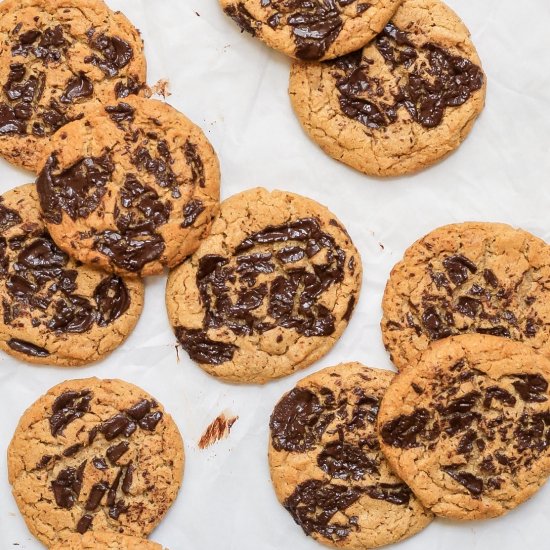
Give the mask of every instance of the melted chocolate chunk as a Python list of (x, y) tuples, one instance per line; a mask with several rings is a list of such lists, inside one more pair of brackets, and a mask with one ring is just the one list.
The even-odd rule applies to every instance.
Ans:
[(187, 163), (191, 169), (192, 177), (192, 181), (194, 185), (199, 185), (199, 187), (204, 188), (206, 184), (204, 165), (200, 156), (196, 145), (187, 140), (184, 147), (184, 155)]
[(143, 429), (149, 431), (154, 431), (158, 423), (159, 423), (163, 416), (162, 412), (156, 411), (147, 414), (142, 418), (138, 421), (138, 425)]
[(90, 98), (93, 94), (93, 90), (94, 90), (92, 81), (84, 74), (80, 73), (81, 74), (71, 77), (68, 81), (65, 90), (60, 99), (62, 103), (73, 103), (84, 98)]
[(126, 437), (130, 437), (134, 433), (137, 428), (136, 423), (122, 413), (120, 413), (103, 422), (98, 429), (104, 436), (107, 441), (111, 441), (112, 440), (121, 434)]
[(38, 357), (48, 357), (51, 353), (46, 349), (44, 348), (23, 340), (13, 338), (7, 341), (8, 346), (15, 351), (31, 356)]
[[(376, 48), (398, 80), (399, 86), (397, 93), (388, 94), (381, 80), (370, 75), (371, 60), (362, 58), (360, 53), (329, 63), (339, 72), (335, 74), (341, 110), (344, 114), (371, 128), (385, 127), (397, 121), (399, 108), (405, 108), (413, 120), (427, 128), (435, 127), (441, 124), (446, 108), (463, 105), (473, 94), (483, 86), (483, 73), (480, 68), (465, 58), (452, 55), (444, 49), (431, 43), (417, 49), (408, 38), (408, 34), (395, 27), (391, 22), (384, 29), (375, 40)], [(390, 101), (383, 98), (390, 94)]]
[(65, 39), (63, 33), (63, 29), (61, 25), (53, 27), (47, 28), (43, 31), (39, 31), (35, 29), (29, 30), (19, 35), (19, 40), (12, 45), (12, 56), (20, 56), (27, 57), (32, 54), (46, 65), (51, 62), (56, 62), (60, 60), (68, 43)]
[(412, 493), (409, 487), (403, 483), (389, 484), (383, 483), (368, 487), (364, 491), (369, 497), (378, 500), (383, 500), (392, 504), (401, 505), (407, 505), (411, 499)]
[(92, 461), (93, 466), (97, 469), (100, 470), (107, 470), (108, 466), (104, 458), (101, 458), (95, 457)]
[(324, 447), (317, 459), (317, 463), (321, 469), (325, 472), (332, 478), (360, 481), (367, 473), (374, 474), (379, 474), (378, 465), (376, 460), (367, 456), (361, 448), (339, 441), (330, 443)]
[(85, 506), (85, 510), (90, 511), (95, 511), (99, 506), (103, 497), (110, 487), (104, 482), (100, 482), (93, 485), (91, 489), (87, 500)]
[(93, 64), (102, 70), (107, 76), (112, 77), (117, 76), (120, 70), (129, 64), (133, 56), (133, 49), (126, 41), (119, 37), (115, 36), (108, 36), (103, 33), (96, 35), (92, 29), (88, 34), (90, 47), (101, 54), (94, 54), (85, 58), (85, 62)]
[(431, 416), (428, 410), (422, 408), (416, 410), (410, 415), (402, 415), (384, 424), (381, 429), (380, 433), (384, 442), (389, 445), (400, 448), (411, 448), (419, 446), (421, 437), (425, 434), (427, 426)]
[(51, 434), (55, 437), (62, 435), (66, 426), (77, 419), (82, 417), (86, 413), (90, 411), (90, 405), (93, 395), (89, 390), (84, 390), (80, 392), (72, 391), (64, 392), (55, 399), (52, 405), (52, 415), (49, 420)]
[(249, 33), (254, 37), (256, 33), (256, 27), (259, 23), (246, 8), (242, 2), (237, 3), (239, 4), (227, 6), (224, 10), (227, 15), (232, 18), (242, 31), (245, 31)]
[(129, 450), (129, 444), (126, 440), (119, 443), (108, 448), (107, 453), (107, 457), (114, 466), (120, 458)]
[(76, 502), (81, 491), (84, 469), (87, 462), (83, 462), (77, 469), (70, 467), (64, 469), (59, 472), (55, 480), (51, 481), (51, 486), (57, 506), (67, 509), (71, 509)]
[(19, 214), (15, 210), (8, 208), (2, 204), (3, 199), (0, 197), (0, 232), (3, 233), (7, 232), (10, 228), (23, 222)]
[(183, 211), (183, 222), (181, 223), (181, 227), (186, 228), (192, 226), (195, 222), (200, 214), (206, 209), (203, 204), (199, 199), (195, 199), (190, 201), (184, 206)]
[(548, 400), (546, 393), (548, 389), (548, 383), (542, 375), (535, 374), (533, 375), (514, 375), (518, 380), (514, 381), (513, 385), (522, 400), (526, 402), (544, 402)]
[(84, 514), (79, 520), (77, 524), (76, 529), (79, 534), (83, 534), (87, 532), (91, 526), (93, 521), (93, 517), (89, 514)]
[(202, 363), (214, 365), (218, 365), (231, 360), (237, 347), (232, 344), (211, 340), (203, 330), (187, 329), (183, 327), (176, 327), (176, 336), (181, 345), (187, 352), (192, 360), (198, 363)]
[(145, 85), (136, 78), (130, 77), (125, 81), (127, 82), (120, 81), (116, 83), (115, 88), (115, 94), (118, 99), (123, 99), (131, 95), (136, 95), (143, 89)]
[(356, 523), (350, 517), (346, 523), (337, 523), (331, 521), (337, 513), (344, 512), (360, 498), (362, 489), (328, 483), (317, 480), (308, 480), (298, 485), (294, 491), (284, 502), (284, 506), (291, 514), (297, 524), (301, 526), (306, 534), (316, 533), (330, 540), (335, 541), (345, 539), (350, 532), (357, 529)]
[(97, 209), (106, 190), (106, 186), (114, 170), (114, 166), (108, 154), (98, 157), (86, 157), (60, 173), (55, 173), (58, 166), (57, 156), (54, 154), (49, 157), (44, 168), (37, 179), (37, 189), (44, 215), (49, 222), (57, 224), (61, 223), (63, 211), (74, 220), (87, 217)]
[(484, 484), (482, 479), (468, 472), (459, 471), (452, 467), (444, 467), (443, 470), (456, 481), (462, 485), (467, 489), (469, 493), (475, 497), (479, 497), (483, 492)]
[(131, 486), (133, 482), (133, 473), (135, 470), (135, 468), (132, 463), (129, 463), (126, 469), (124, 477), (122, 483), (122, 490), (124, 494), (129, 494), (131, 489)]
[(94, 299), (97, 305), (98, 317), (98, 322), (99, 326), (107, 326), (123, 315), (128, 310), (131, 301), (127, 286), (121, 278), (117, 276), (107, 276), (98, 284), (94, 292)]
[(109, 106), (105, 107), (105, 110), (109, 115), (112, 120), (120, 126), (123, 122), (134, 121), (135, 110), (132, 106), (127, 103), (120, 102), (115, 106)]
[(124, 412), (136, 421), (142, 420), (151, 410), (153, 403), (150, 401), (143, 399)]

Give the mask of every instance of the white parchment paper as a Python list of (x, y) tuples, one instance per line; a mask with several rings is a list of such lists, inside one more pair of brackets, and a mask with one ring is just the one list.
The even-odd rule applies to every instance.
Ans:
[[(124, 11), (144, 35), (149, 66), (149, 84), (167, 77), (172, 94), (167, 100), (203, 128), (219, 154), (222, 170), (222, 194), (224, 198), (256, 185), (298, 192), (324, 203), (344, 222), (362, 255), (364, 270), (364, 289), (349, 327), (331, 353), (307, 370), (262, 387), (226, 385), (206, 375), (181, 352), (178, 363), (164, 304), (164, 276), (147, 280), (146, 306), (136, 329), (124, 345), (104, 361), (89, 367), (69, 369), (36, 367), (20, 363), (4, 355), (0, 356), (0, 548), (41, 549), (27, 530), (12, 497), (7, 480), (5, 452), (21, 413), (40, 395), (66, 378), (118, 377), (137, 384), (155, 396), (175, 418), (184, 437), (187, 457), (184, 482), (176, 503), (151, 537), (173, 550), (311, 550), (322, 547), (306, 537), (276, 500), (271, 486), (266, 456), (269, 416), (276, 401), (304, 375), (343, 361), (356, 360), (373, 367), (392, 369), (382, 345), (379, 326), (381, 295), (390, 270), (410, 243), (439, 225), (469, 220), (500, 221), (523, 227), (550, 242), (550, 4), (545, 0), (447, 0), (471, 29), (488, 77), (487, 107), (463, 146), (447, 160), (415, 176), (390, 180), (370, 179), (325, 156), (303, 133), (286, 96), (290, 61), (243, 34), (220, 10), (216, 0), (109, 0), (111, 7)], [(422, 533), (398, 546), (401, 550), (547, 549), (550, 541), (550, 485), (529, 501), (502, 519), (465, 523), (437, 520)], [(196, 445), (205, 427), (225, 408), (239, 417), (228, 439), (202, 452)], [(31, 176), (0, 161), (0, 193), (31, 180)]]

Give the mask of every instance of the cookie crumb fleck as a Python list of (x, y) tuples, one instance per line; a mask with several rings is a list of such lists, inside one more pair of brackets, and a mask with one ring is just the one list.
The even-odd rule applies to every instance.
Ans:
[(232, 427), (239, 417), (237, 416), (226, 416), (225, 413), (221, 413), (206, 429), (199, 441), (198, 445), (200, 449), (204, 449), (229, 436)]

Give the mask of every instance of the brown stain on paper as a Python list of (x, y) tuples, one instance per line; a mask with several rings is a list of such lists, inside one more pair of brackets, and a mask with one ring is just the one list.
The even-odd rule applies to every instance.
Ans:
[(232, 427), (238, 419), (238, 416), (232, 416), (228, 417), (222, 412), (206, 429), (200, 439), (198, 445), (200, 449), (204, 449), (229, 436)]

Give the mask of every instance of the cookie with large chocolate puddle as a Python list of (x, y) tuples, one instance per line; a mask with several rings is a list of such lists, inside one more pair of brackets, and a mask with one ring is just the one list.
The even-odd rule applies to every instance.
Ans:
[(424, 505), (440, 516), (458, 519), (479, 519), (499, 516), (514, 508), (534, 494), (550, 475), (550, 360), (521, 343), (487, 335), (469, 334), (450, 338), (433, 343), (424, 353), (416, 368), (403, 371), (394, 380), (382, 402), (378, 419), (379, 437), (383, 452), (396, 472), (411, 488)]
[(414, 368), (421, 352), (433, 341), (465, 333), (487, 334), (520, 341), (550, 357), (549, 281), (550, 277), (550, 249), (545, 242), (529, 233), (503, 224), (471, 222), (444, 226), (433, 231), (412, 245), (405, 253), (403, 260), (394, 267), (384, 293), (382, 328), (384, 343), (399, 370), (410, 366)]
[(405, 0), (381, 33), (362, 50), (331, 61), (320, 63), (295, 62), (291, 71), (289, 93), (295, 111), (305, 131), (328, 155), (367, 174), (377, 176), (395, 176), (417, 171), (434, 163), (456, 149), (467, 136), (484, 105), (486, 82), (481, 63), (466, 27), (450, 8), (438, 0)]
[(96, 265), (115, 273), (142, 276), (162, 273), (164, 267), (174, 267), (196, 250), (201, 240), (209, 231), (212, 219), (218, 210), (220, 177), (217, 157), (202, 131), (183, 115), (170, 106), (159, 101), (132, 96), (111, 105), (97, 107), (80, 120), (71, 122), (52, 137), (46, 161), (37, 180), (37, 186), (44, 217), (52, 237), (61, 248), (85, 264)]
[(433, 515), (424, 509), (406, 484), (394, 474), (382, 454), (378, 443), (376, 422), (380, 403), (394, 376), (393, 372), (367, 368), (358, 363), (346, 363), (320, 371), (302, 380), (276, 404), (270, 422), (269, 460), (273, 484), (278, 498), (304, 532), (324, 544), (347, 549), (360, 549), (373, 548), (402, 540), (418, 532), (430, 523)]
[(146, 78), (146, 64), (140, 35), (122, 13), (111, 11), (102, 0), (79, 0), (77, 4), (70, 0), (6, 0), (0, 4), (0, 34), (2, 46), (0, 52), (0, 154), (11, 162), (34, 172), (38, 172), (51, 136), (61, 127), (80, 116), (91, 106), (141, 92)]
[(260, 39), (269, 46), (294, 58), (308, 61), (334, 58), (356, 50), (367, 43), (382, 30), (400, 4), (401, 0), (219, 0), (223, 10), (241, 29)]
[(184, 457), (183, 443), (177, 427), (170, 416), (156, 400), (140, 388), (120, 380), (89, 379), (65, 381), (51, 389), (27, 409), (19, 423), (8, 450), (8, 474), (15, 499), (30, 531), (48, 547), (63, 539), (89, 532), (101, 534), (122, 534), (145, 538), (162, 519), (175, 499), (182, 481)]
[(142, 310), (144, 294), (143, 284), (138, 280), (119, 277), (79, 263), (58, 248), (49, 235), (42, 219), (35, 186), (30, 184), (11, 190), (0, 197), (0, 294), (1, 298), (0, 337), (0, 349), (24, 361), (62, 366), (74, 366), (92, 362), (104, 357), (123, 342), (133, 329)]
[(360, 256), (343, 226), (326, 208), (307, 198), (286, 192), (256, 188), (234, 196), (222, 203), (220, 216), (214, 222), (211, 233), (194, 255), (171, 273), (167, 285), (166, 298), (169, 317), (180, 344), (190, 357), (209, 373), (229, 381), (244, 383), (262, 383), (306, 367), (324, 355), (335, 344), (347, 325), (357, 302), (361, 284), (362, 270)]
[(72, 534), (60, 540), (50, 547), (50, 550), (96, 550), (100, 549), (113, 550), (162, 550), (163, 548), (160, 544), (134, 536), (103, 532), (88, 531), (84, 535), (76, 534)]

